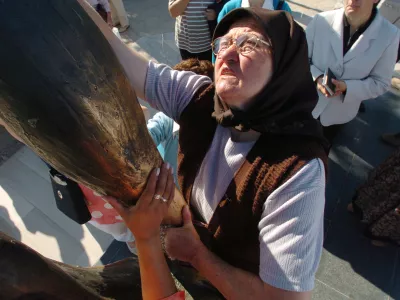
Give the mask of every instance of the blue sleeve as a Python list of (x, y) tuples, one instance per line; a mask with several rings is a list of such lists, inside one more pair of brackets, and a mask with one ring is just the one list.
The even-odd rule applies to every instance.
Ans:
[(226, 3), (220, 12), (217, 19), (217, 23), (219, 23), (224, 16), (230, 11), (228, 9), (230, 8), (228, 7), (230, 3), (229, 1), (228, 3)]
[(282, 10), (286, 11), (292, 14), (292, 9), (291, 11), (290, 7), (286, 1), (285, 1), (282, 7)]
[(158, 146), (164, 141), (170, 137), (172, 136), (173, 128), (173, 120), (165, 115), (165, 114), (160, 112), (160, 113), (155, 114), (153, 118), (151, 118), (148, 122), (147, 127), (152, 138), (157, 147)]

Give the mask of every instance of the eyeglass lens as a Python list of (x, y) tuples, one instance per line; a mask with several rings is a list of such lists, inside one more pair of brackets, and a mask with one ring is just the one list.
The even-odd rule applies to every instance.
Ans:
[(239, 53), (243, 54), (247, 54), (254, 50), (255, 47), (257, 46), (258, 38), (254, 36), (246, 34), (242, 34), (244, 35), (239, 35), (236, 39), (225, 37), (221, 37), (216, 39), (213, 44), (213, 51), (215, 55), (217, 55), (221, 52), (223, 52), (230, 47), (233, 43), (235, 44), (237, 48)]

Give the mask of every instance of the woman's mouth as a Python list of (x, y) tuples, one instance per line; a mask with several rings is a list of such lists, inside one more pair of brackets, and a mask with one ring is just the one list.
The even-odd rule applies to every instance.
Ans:
[(221, 77), (222, 75), (227, 76), (236, 76), (234, 72), (228, 68), (223, 68), (225, 69), (222, 69), (221, 73)]

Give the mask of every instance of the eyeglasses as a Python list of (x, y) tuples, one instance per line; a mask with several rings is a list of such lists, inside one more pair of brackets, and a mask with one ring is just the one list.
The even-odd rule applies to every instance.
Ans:
[(229, 48), (234, 44), (235, 44), (237, 52), (243, 55), (251, 53), (258, 45), (260, 42), (270, 48), (273, 46), (268, 42), (259, 38), (255, 35), (251, 34), (241, 34), (236, 39), (228, 37), (220, 37), (215, 39), (211, 45), (214, 54), (216, 55), (221, 54)]

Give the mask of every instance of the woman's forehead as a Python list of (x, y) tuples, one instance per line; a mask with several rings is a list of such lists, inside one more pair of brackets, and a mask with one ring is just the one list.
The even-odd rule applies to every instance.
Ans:
[(256, 22), (255, 20), (251, 19), (242, 19), (244, 20), (237, 21), (233, 23), (230, 27), (228, 31), (224, 36), (235, 36), (242, 33), (252, 33), (258, 35), (256, 36), (264, 37), (263, 31), (260, 27)]

